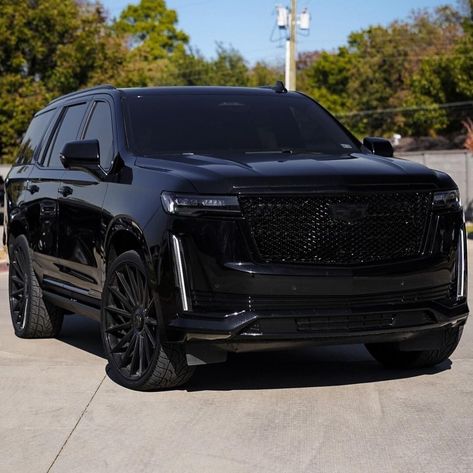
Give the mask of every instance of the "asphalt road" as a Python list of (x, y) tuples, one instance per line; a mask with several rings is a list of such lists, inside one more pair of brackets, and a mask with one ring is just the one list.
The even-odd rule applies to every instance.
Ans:
[(13, 335), (7, 305), (7, 278), (4, 272), (0, 277), (0, 472), (106, 472), (294, 472), (384, 472), (473, 472), (473, 323), (467, 325), (461, 345), (450, 361), (431, 371), (385, 371), (376, 364), (362, 346), (317, 348), (296, 351), (232, 356), (227, 364), (201, 367), (187, 389), (153, 393), (139, 393), (124, 389), (107, 378), (97, 323), (75, 317), (68, 318), (59, 340), (19, 340)]

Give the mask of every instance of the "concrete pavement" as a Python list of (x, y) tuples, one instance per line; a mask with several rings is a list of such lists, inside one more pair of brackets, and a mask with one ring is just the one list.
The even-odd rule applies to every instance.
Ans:
[(190, 385), (185, 389), (154, 393), (133, 392), (116, 385), (105, 374), (106, 362), (103, 357), (97, 323), (76, 317), (67, 318), (59, 340), (19, 340), (13, 334), (8, 311), (7, 276), (0, 273), (0, 472), (209, 472), (364, 472), (473, 472), (473, 325), (467, 325), (462, 343), (449, 362), (431, 371), (385, 371), (375, 363), (362, 346), (313, 348), (296, 351), (232, 356), (227, 364), (199, 368)]

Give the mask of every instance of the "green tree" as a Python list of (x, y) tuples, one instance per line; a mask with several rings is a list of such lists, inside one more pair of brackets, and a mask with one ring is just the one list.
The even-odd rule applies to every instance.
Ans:
[(142, 0), (137, 4), (128, 5), (121, 14), (118, 21), (114, 25), (114, 29), (119, 33), (127, 35), (129, 40), (129, 45), (132, 51), (143, 54), (148, 60), (153, 60), (166, 58), (177, 50), (182, 50), (189, 40), (188, 36), (176, 26), (178, 19), (176, 10), (168, 9), (164, 0)]
[(248, 71), (249, 77), (248, 81), (248, 85), (256, 87), (259, 86), (274, 85), (277, 80), (284, 80), (284, 72), (281, 67), (274, 66), (263, 61), (259, 61)]
[(25, 131), (34, 113), (44, 106), (48, 94), (43, 84), (30, 77), (25, 77), (17, 73), (9, 73), (0, 75), (0, 157), (3, 157), (5, 162), (11, 162), (21, 137)]
[(226, 47), (221, 43), (217, 43), (217, 56), (210, 64), (209, 82), (208, 85), (227, 86), (247, 86), (249, 82), (249, 69), (243, 56), (237, 50), (232, 47)]
[(317, 60), (303, 70), (307, 90), (338, 115), (358, 134), (377, 134), (389, 136), (394, 132), (405, 134), (433, 134), (445, 128), (449, 122), (447, 112), (436, 105), (454, 96), (446, 92), (451, 86), (448, 75), (453, 71), (444, 68), (445, 64), (456, 56), (460, 41), (465, 36), (462, 16), (453, 7), (445, 6), (432, 12), (424, 11), (418, 12), (406, 21), (396, 21), (387, 27), (373, 26), (350, 35), (346, 46), (339, 48), (336, 53), (321, 53)]
[(73, 0), (0, 0), (0, 76), (0, 158), (7, 161), (13, 160), (13, 152), (34, 112), (47, 103), (52, 97), (83, 87), (100, 78), (99, 71), (106, 70), (108, 75), (114, 68), (110, 66), (115, 62), (117, 67), (122, 62), (120, 58), (125, 50), (120, 40), (111, 36), (102, 7), (97, 3), (77, 2)]

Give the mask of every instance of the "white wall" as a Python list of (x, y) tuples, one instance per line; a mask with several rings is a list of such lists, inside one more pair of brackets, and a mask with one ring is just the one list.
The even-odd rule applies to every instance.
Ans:
[(406, 153), (395, 153), (396, 155), (425, 165), (433, 169), (439, 170), (448, 173), (454, 180), (457, 184), (460, 190), (462, 199), (466, 207), (473, 199), (473, 154), (465, 150), (453, 150), (451, 151), (433, 151)]
[(0, 163), (0, 175), (5, 179), (7, 174), (8, 174), (10, 167), (9, 165), (1, 165)]

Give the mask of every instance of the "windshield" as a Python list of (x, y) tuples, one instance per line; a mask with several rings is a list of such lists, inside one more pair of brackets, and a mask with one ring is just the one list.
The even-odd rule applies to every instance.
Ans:
[(232, 95), (202, 94), (157, 94), (155, 95), (131, 95), (127, 96), (128, 116), (128, 133), (132, 150), (140, 155), (177, 154), (190, 153), (199, 154), (222, 153), (268, 153), (272, 152), (289, 153), (305, 152), (331, 154), (349, 154), (359, 150), (359, 146), (332, 117), (313, 101), (303, 96), (276, 94), (247, 95), (239, 94)]

